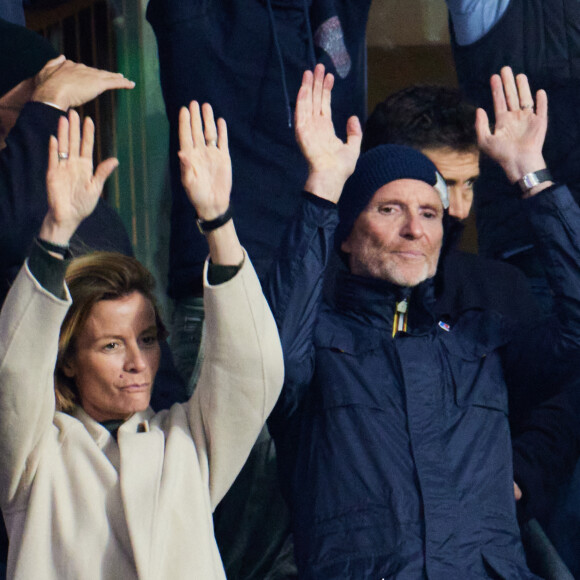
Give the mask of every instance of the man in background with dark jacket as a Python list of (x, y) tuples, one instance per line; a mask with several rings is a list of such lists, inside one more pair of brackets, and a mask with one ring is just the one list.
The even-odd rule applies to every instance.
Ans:
[[(442, 312), (436, 299), (435, 279), (443, 237), (444, 195), (440, 198), (435, 166), (417, 151), (399, 146), (381, 146), (366, 153), (342, 190), (357, 157), (361, 130), (350, 120), (346, 145), (334, 136), (330, 112), (331, 82), (318, 67), (314, 75), (306, 74), (297, 105), (296, 134), (311, 169), (302, 206), (289, 234), (268, 291), (285, 352), (286, 380), (283, 394), (269, 422), (277, 446), (283, 486), (291, 503), (297, 560), (302, 579), (351, 579), (405, 576), (416, 578), (535, 577), (527, 570), (516, 521), (506, 386), (502, 375), (500, 349), (519, 346), (520, 368), (525, 372), (564, 372), (570, 354), (577, 355), (580, 332), (580, 285), (573, 258), (580, 259), (578, 242), (580, 210), (561, 220), (560, 215), (571, 203), (565, 187), (546, 182), (528, 191), (527, 214), (542, 241), (553, 275), (553, 288), (569, 321), (557, 346), (550, 332), (536, 333), (522, 341), (513, 320), (494, 312), (469, 307), (460, 312)], [(545, 94), (538, 94), (538, 113), (521, 114), (532, 95), (517, 89), (513, 77), (491, 79), (501, 120), (492, 135), (485, 117), (478, 115), (478, 131), (484, 151), (498, 159), (514, 182), (542, 163), (541, 150), (548, 115)], [(346, 267), (337, 280), (334, 300), (322, 302), (322, 281), (333, 246), (341, 251)]]
[[(402, 144), (418, 149), (434, 162), (447, 184), (450, 202), (449, 213), (449, 234), (458, 241), (463, 229), (461, 221), (469, 216), (473, 200), (473, 186), (479, 175), (479, 152), (475, 127), (476, 108), (465, 101), (460, 89), (437, 85), (413, 85), (389, 96), (376, 106), (365, 125), (362, 146), (363, 151), (385, 144)], [(523, 499), (517, 503), (520, 524), (537, 517), (545, 526), (552, 512), (559, 488), (571, 478), (580, 451), (580, 425), (576, 415), (579, 411), (580, 392), (575, 385), (560, 392), (559, 385), (553, 385), (554, 397), (542, 402), (550, 393), (545, 385), (528, 383), (524, 385), (508, 385), (508, 392), (513, 396), (509, 406), (512, 436), (517, 436), (514, 451), (514, 479), (519, 486), (518, 497), (524, 489)], [(523, 272), (507, 263), (488, 259), (450, 247), (440, 261), (438, 279), (440, 291), (439, 299), (445, 309), (458, 312), (468, 307), (494, 310), (534, 332), (540, 318), (545, 326), (550, 324), (548, 315), (542, 315)]]
[[(568, 184), (576, 203), (580, 203), (580, 36), (580, 4), (575, 0), (446, 0), (450, 15), (450, 35), (459, 84), (470, 101), (493, 115), (493, 106), (485, 80), (501, 66), (508, 65), (517, 73), (526, 73), (533, 91), (541, 87), (547, 91), (550, 102), (550, 119), (543, 154), (555, 180)], [(479, 247), (483, 255), (506, 261), (521, 269), (531, 281), (532, 288), (544, 311), (550, 312), (555, 306), (533, 232), (527, 227), (517, 187), (507, 181), (500, 167), (491, 160), (483, 158), (475, 198)], [(561, 490), (560, 507), (553, 512), (547, 531), (575, 575), (580, 576), (580, 463), (571, 486)]]

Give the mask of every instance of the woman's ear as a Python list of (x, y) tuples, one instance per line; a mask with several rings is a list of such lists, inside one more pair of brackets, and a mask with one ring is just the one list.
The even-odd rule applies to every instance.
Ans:
[(72, 379), (76, 374), (76, 367), (72, 361), (68, 358), (63, 361), (61, 368), (65, 376)]

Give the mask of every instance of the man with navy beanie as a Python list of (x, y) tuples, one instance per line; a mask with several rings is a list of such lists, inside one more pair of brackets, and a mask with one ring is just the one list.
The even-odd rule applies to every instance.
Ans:
[[(399, 145), (380, 146), (358, 159), (362, 131), (356, 118), (348, 119), (346, 143), (335, 137), (329, 101), (333, 80), (320, 66), (305, 74), (296, 109), (296, 137), (310, 167), (300, 210), (287, 234), (266, 291), (279, 328), (285, 359), (285, 387), (268, 423), (277, 448), (281, 486), (290, 505), (299, 578), (309, 580), (496, 578), (531, 579), (536, 577), (527, 567), (516, 516), (506, 387), (499, 352), (508, 345), (520, 345), (521, 368), (530, 371), (559, 356), (550, 345), (551, 335), (520, 336), (511, 319), (491, 309), (469, 308), (450, 314), (438, 309), (438, 260), (446, 248), (445, 231), (447, 199), (444, 184), (432, 162), (418, 151)], [(539, 194), (530, 201), (530, 216), (541, 239), (551, 238), (547, 252), (567, 272), (553, 284), (556, 293), (566, 297), (573, 330), (580, 328), (580, 314), (573, 305), (580, 297), (580, 287), (571, 257), (580, 258), (573, 222), (562, 228), (553, 196)], [(334, 295), (327, 298), (322, 291), (327, 265), (335, 249), (342, 255), (341, 268), (333, 282)]]

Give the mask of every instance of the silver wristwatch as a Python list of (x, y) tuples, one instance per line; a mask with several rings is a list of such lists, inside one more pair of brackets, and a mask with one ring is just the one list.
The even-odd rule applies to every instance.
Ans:
[(549, 170), (546, 168), (541, 170), (534, 172), (529, 173), (525, 175), (517, 181), (523, 193), (527, 193), (534, 187), (544, 182), (549, 181), (553, 181), (552, 175)]

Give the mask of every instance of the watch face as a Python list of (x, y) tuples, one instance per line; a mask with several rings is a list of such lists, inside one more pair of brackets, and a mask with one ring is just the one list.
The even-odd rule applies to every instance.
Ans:
[(526, 189), (530, 189), (539, 184), (540, 182), (537, 177), (538, 176), (534, 173), (530, 173), (530, 174), (525, 175), (522, 180)]
[(552, 181), (553, 179), (549, 170), (550, 169), (545, 168), (537, 171), (529, 173), (523, 176), (518, 182), (523, 192), (526, 193), (531, 189), (536, 186), (546, 181)]

